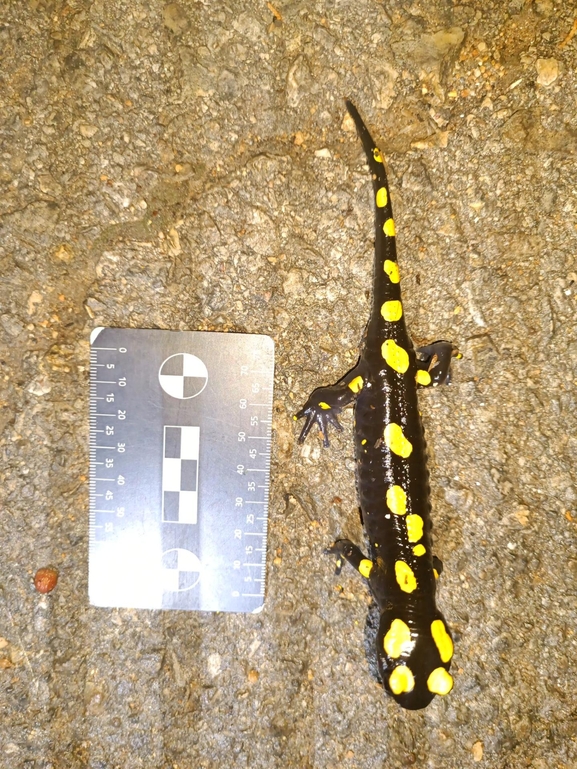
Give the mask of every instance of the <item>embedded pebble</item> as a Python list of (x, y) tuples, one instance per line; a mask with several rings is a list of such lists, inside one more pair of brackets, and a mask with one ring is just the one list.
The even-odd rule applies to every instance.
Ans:
[(552, 85), (556, 81), (559, 76), (559, 65), (557, 60), (552, 58), (545, 59), (537, 59), (536, 63), (537, 77), (536, 83), (545, 87)]

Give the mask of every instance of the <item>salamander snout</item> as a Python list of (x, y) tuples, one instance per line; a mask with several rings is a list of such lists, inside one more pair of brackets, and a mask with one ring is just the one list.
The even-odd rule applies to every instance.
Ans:
[(404, 708), (414, 710), (426, 707), (436, 694), (443, 695), (447, 694), (452, 690), (453, 680), (448, 671), (453, 653), (453, 642), (443, 617), (439, 611), (425, 619), (419, 616), (418, 621), (412, 616), (390, 609), (382, 613), (377, 638), (377, 655), (379, 670), (386, 690)]

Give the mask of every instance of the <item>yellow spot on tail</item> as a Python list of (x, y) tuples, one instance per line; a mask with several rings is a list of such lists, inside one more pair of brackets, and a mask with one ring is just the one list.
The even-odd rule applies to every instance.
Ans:
[(406, 439), (400, 426), (395, 423), (391, 423), (384, 429), (384, 440), (387, 447), (394, 453), (404, 458), (409, 457), (412, 451), (412, 444)]
[(331, 408), (330, 405), (325, 402), (319, 402), (319, 404), (320, 408), (324, 410), (328, 410)]
[(362, 576), (368, 579), (373, 568), (373, 564), (370, 560), (366, 559), (362, 559), (359, 565), (358, 570)]
[(406, 494), (403, 488), (398, 485), (394, 485), (386, 490), (386, 502), (388, 507), (391, 511), (393, 513), (400, 516), (405, 515), (406, 511)]
[(383, 162), (383, 159), (379, 149), (374, 147), (373, 152), (373, 157), (376, 162), (381, 163)]
[(394, 695), (399, 695), (406, 692), (411, 692), (414, 688), (415, 683), (413, 674), (407, 666), (400, 665), (393, 670), (389, 678), (389, 686)]
[(417, 556), (421, 556), (425, 554), (426, 552), (426, 548), (421, 544), (417, 544), (413, 549), (413, 553)]
[(383, 228), (384, 234), (390, 237), (395, 237), (395, 226), (394, 221), (391, 217), (384, 222)]
[(418, 370), (415, 376), (416, 383), (424, 386), (430, 385), (432, 380), (429, 372), (422, 370)]
[(403, 374), (408, 370), (409, 364), (409, 358), (408, 353), (393, 340), (389, 339), (383, 343), (381, 349), (382, 355), (388, 365), (397, 372)]
[(449, 693), (453, 687), (453, 680), (450, 674), (442, 667), (438, 667), (432, 671), (427, 680), (427, 688), (433, 693), (441, 695), (445, 695)]
[(384, 638), (384, 649), (387, 655), (394, 659), (398, 658), (404, 653), (408, 653), (412, 650), (413, 644), (411, 637), (410, 629), (405, 622), (399, 619), (394, 619), (389, 629)]
[(377, 207), (382, 208), (386, 206), (388, 201), (388, 195), (386, 187), (382, 187), (377, 191), (375, 200)]
[(424, 522), (422, 516), (415, 514), (411, 514), (406, 517), (406, 521), (408, 537), (409, 542), (414, 543), (419, 541), (423, 535)]
[(349, 382), (348, 387), (353, 391), (351, 392), (357, 393), (363, 388), (364, 382), (363, 378), (360, 376), (358, 376)]
[(395, 574), (397, 583), (403, 592), (412, 593), (417, 587), (417, 580), (410, 566), (403, 561), (395, 561)]
[(453, 657), (453, 642), (442, 620), (438, 619), (431, 623), (431, 633), (439, 652), (442, 662), (446, 663)]
[(397, 263), (391, 260), (387, 259), (384, 263), (384, 271), (388, 276), (392, 283), (397, 284), (400, 282), (400, 276), (399, 269)]
[(399, 320), (402, 316), (402, 303), (398, 300), (391, 300), (387, 301), (382, 305), (381, 310), (382, 317), (387, 321), (393, 322)]

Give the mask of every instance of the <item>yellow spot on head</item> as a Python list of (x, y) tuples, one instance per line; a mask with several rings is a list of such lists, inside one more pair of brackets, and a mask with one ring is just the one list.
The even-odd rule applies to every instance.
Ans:
[(395, 226), (394, 221), (391, 217), (384, 222), (383, 228), (384, 234), (390, 237), (395, 237)]
[(394, 695), (398, 695), (407, 692), (411, 692), (415, 686), (414, 677), (410, 669), (406, 666), (400, 665), (393, 670), (389, 678), (389, 686)]
[(384, 638), (384, 649), (387, 655), (394, 659), (398, 658), (404, 653), (409, 653), (413, 647), (410, 630), (404, 621), (394, 618), (389, 629)]
[(393, 340), (389, 339), (383, 343), (381, 349), (382, 355), (388, 365), (395, 371), (402, 374), (406, 372), (409, 366), (409, 358), (408, 353)]
[(373, 156), (375, 161), (381, 163), (383, 162), (383, 159), (379, 149), (374, 147), (373, 152)]
[(416, 383), (423, 386), (427, 386), (431, 384), (431, 377), (429, 372), (422, 370), (418, 370), (415, 376)]
[(426, 548), (421, 544), (417, 544), (413, 549), (413, 553), (417, 556), (421, 556), (425, 554), (426, 552)]
[(358, 569), (362, 576), (368, 579), (373, 568), (373, 564), (370, 560), (366, 559), (361, 559)]
[(449, 693), (453, 686), (453, 680), (450, 674), (442, 667), (438, 667), (432, 671), (427, 680), (427, 688), (433, 693), (441, 695), (445, 695)]
[(399, 269), (397, 263), (391, 260), (387, 259), (384, 263), (384, 271), (388, 276), (392, 283), (396, 284), (400, 282), (400, 276)]
[(404, 458), (408, 458), (412, 451), (412, 444), (406, 439), (400, 426), (395, 423), (391, 423), (384, 429), (384, 440), (387, 447), (394, 453)]
[(415, 514), (411, 514), (406, 517), (406, 521), (408, 537), (409, 542), (413, 543), (419, 541), (423, 535), (424, 522), (422, 516)]
[(402, 303), (398, 300), (391, 300), (387, 301), (382, 305), (381, 310), (382, 317), (387, 321), (391, 322), (398, 321), (402, 316)]
[(388, 195), (386, 187), (381, 187), (376, 194), (376, 207), (382, 208), (386, 206), (388, 201)]
[(324, 410), (328, 410), (331, 408), (330, 405), (325, 402), (319, 402), (319, 404), (320, 408)]
[(439, 651), (441, 661), (445, 663), (451, 659), (453, 655), (453, 642), (442, 620), (439, 619), (432, 622), (431, 627), (432, 636)]
[(398, 485), (394, 485), (386, 490), (386, 502), (388, 507), (394, 514), (402, 516), (406, 513), (406, 494), (403, 488)]
[(412, 593), (417, 587), (417, 583), (416, 578), (410, 566), (403, 561), (395, 561), (395, 574), (397, 583), (403, 592)]
[(349, 382), (348, 386), (354, 393), (358, 393), (362, 388), (364, 384), (364, 379), (360, 376), (358, 376)]

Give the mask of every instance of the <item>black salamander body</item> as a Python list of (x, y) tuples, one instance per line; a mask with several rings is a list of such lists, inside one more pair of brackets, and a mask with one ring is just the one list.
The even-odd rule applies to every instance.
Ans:
[(454, 685), (449, 670), (453, 647), (450, 631), (435, 604), (436, 580), (442, 567), (432, 553), (429, 489), (424, 432), (418, 407), (417, 386), (434, 386), (449, 381), (451, 358), (459, 355), (449, 342), (438, 342), (415, 351), (405, 325), (395, 244), (395, 227), (383, 159), (354, 105), (345, 103), (355, 123), (368, 160), (374, 184), (376, 221), (373, 305), (357, 365), (335, 385), (316, 389), (295, 418), (307, 417), (298, 442), (303, 442), (315, 423), (320, 429), (326, 447), (328, 425), (341, 430), (337, 417), (344, 406), (355, 403), (355, 443), (357, 466), (357, 485), (362, 517), (370, 549), (368, 558), (350, 540), (338, 540), (328, 551), (337, 555), (339, 569), (344, 557), (366, 578), (380, 610), (380, 624), (377, 639), (377, 660), (384, 686), (400, 705), (411, 710), (426, 707), (436, 694), (446, 695)]

